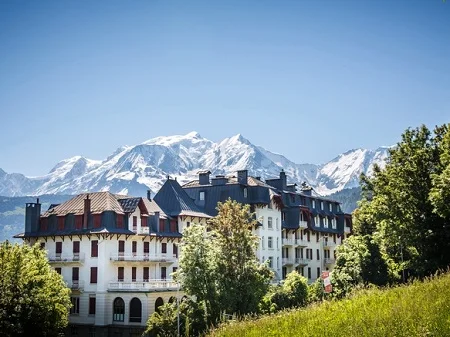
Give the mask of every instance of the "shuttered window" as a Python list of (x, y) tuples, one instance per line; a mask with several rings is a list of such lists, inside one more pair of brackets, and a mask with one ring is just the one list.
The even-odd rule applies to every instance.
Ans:
[(173, 247), (173, 255), (178, 258), (178, 247), (174, 242)]
[(59, 216), (58, 218), (57, 216), (58, 230), (64, 230), (64, 224), (65, 218), (63, 216)]
[(144, 254), (148, 254), (149, 252), (149, 242), (144, 242)]
[(143, 280), (144, 282), (148, 282), (149, 278), (149, 267), (144, 267), (143, 270)]
[(161, 252), (163, 253), (167, 253), (167, 243), (162, 243), (161, 246)]
[(94, 224), (94, 228), (98, 228), (101, 227), (101, 214), (96, 214), (93, 216)]
[(171, 222), (170, 220), (170, 232), (174, 233), (177, 232), (177, 225), (176, 221), (172, 220)]
[(80, 252), (80, 241), (74, 241), (73, 244), (73, 253), (75, 254), (79, 254)]
[(90, 275), (90, 283), (95, 284), (97, 283), (97, 267), (91, 267), (90, 272), (91, 272)]
[(98, 257), (98, 242), (97, 240), (93, 240), (92, 242), (91, 240), (91, 257)]
[(141, 217), (141, 227), (147, 227), (148, 225), (147, 221), (147, 217)]
[(123, 215), (119, 214), (117, 214), (117, 228), (123, 228)]
[(136, 267), (132, 267), (132, 282), (136, 282), (136, 269), (137, 269)]
[(136, 227), (137, 225), (137, 216), (133, 216), (133, 226)]
[(119, 282), (123, 282), (124, 278), (124, 267), (118, 267), (118, 280)]
[(55, 253), (57, 254), (61, 254), (62, 252), (62, 242), (56, 242), (56, 246)]
[(136, 241), (132, 241), (132, 252), (134, 256), (137, 252), (137, 243)]
[(72, 281), (78, 281), (79, 279), (79, 268), (77, 267), (73, 267), (72, 270)]
[(43, 231), (47, 231), (48, 225), (48, 218), (41, 218), (40, 221), (40, 230)]
[(62, 268), (59, 267), (55, 268), (55, 270), (60, 276), (62, 271), (61, 269)]
[(120, 253), (124, 253), (125, 247), (125, 241), (121, 240), (118, 243), (118, 252)]
[(75, 218), (75, 228), (78, 229), (82, 229), (83, 220), (83, 216), (81, 215), (76, 215)]
[(89, 315), (95, 315), (96, 311), (96, 297), (89, 297)]

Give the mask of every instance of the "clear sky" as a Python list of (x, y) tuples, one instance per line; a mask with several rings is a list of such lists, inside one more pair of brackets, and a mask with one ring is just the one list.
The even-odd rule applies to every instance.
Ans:
[(450, 2), (439, 0), (356, 0), (266, 1), (262, 0), (218, 1), (136, 1), (39, 1), (1, 0), (0, 6), (0, 169), (34, 175), (46, 174), (57, 161), (79, 154), (94, 159), (103, 159), (120, 146), (136, 144), (157, 136), (189, 133), (194, 130), (214, 141), (240, 133), (255, 144), (284, 155), (295, 162), (324, 163), (343, 151), (358, 147), (373, 148), (396, 143), (405, 128), (423, 123), (431, 127), (450, 121)]

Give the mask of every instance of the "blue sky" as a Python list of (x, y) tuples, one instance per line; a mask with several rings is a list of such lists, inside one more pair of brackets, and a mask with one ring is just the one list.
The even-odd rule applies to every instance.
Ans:
[(119, 146), (136, 144), (159, 135), (184, 134), (194, 130), (214, 141), (240, 133), (253, 142), (299, 163), (322, 163), (347, 150), (359, 147), (370, 148), (397, 143), (405, 128), (423, 123), (431, 127), (450, 121), (450, 3), (439, 0), (353, 1), (348, 0), (298, 1), (38, 1), (2, 0), (0, 6), (0, 166), (4, 171), (38, 175), (47, 173), (57, 161), (76, 155), (102, 160)]

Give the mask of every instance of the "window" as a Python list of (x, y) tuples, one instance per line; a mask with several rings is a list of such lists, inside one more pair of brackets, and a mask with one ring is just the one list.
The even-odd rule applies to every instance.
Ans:
[(57, 216), (58, 230), (64, 230), (64, 220), (65, 220), (63, 216), (59, 216), (58, 218)]
[(277, 269), (279, 269), (279, 257), (277, 257)]
[(98, 257), (98, 242), (97, 240), (93, 240), (92, 242), (91, 240), (91, 257)]
[(269, 229), (273, 229), (272, 221), (272, 217), (268, 217), (268, 227)]
[(62, 242), (56, 242), (56, 244), (55, 251), (56, 255), (61, 255), (62, 253)]
[(165, 280), (167, 276), (167, 268), (165, 267), (161, 267), (161, 279)]
[(148, 227), (147, 217), (143, 216), (141, 218), (141, 227)]
[(120, 214), (117, 214), (117, 228), (123, 228), (123, 220), (124, 216)]
[(136, 267), (132, 267), (132, 282), (136, 282), (136, 273), (137, 269)]
[(324, 228), (328, 228), (328, 220), (326, 216), (323, 217)]
[(320, 219), (318, 215), (315, 217), (315, 225), (316, 227), (320, 227)]
[(165, 254), (166, 252), (167, 254), (167, 243), (161, 243), (161, 253)]
[(142, 318), (142, 306), (141, 301), (137, 298), (135, 297), (131, 299), (130, 304), (130, 313), (129, 322), (141, 322)]
[(279, 220), (280, 219), (276, 218), (276, 229), (279, 229)]
[(76, 215), (75, 218), (75, 228), (78, 229), (82, 229), (83, 217), (82, 215)]
[(125, 247), (125, 241), (121, 240), (119, 241), (118, 242), (118, 250), (119, 256), (123, 256), (124, 255)]
[(45, 249), (45, 242), (40, 242), (40, 247), (41, 249)]
[(199, 194), (199, 199), (200, 201), (204, 201), (205, 199), (205, 193), (204, 191), (200, 191)]
[(173, 267), (172, 270), (173, 274), (174, 273), (177, 271), (178, 267)]
[(74, 260), (77, 259), (79, 259), (80, 247), (80, 241), (73, 241), (73, 250)]
[(101, 227), (101, 214), (97, 214), (93, 215), (94, 228), (98, 228)]
[(269, 268), (273, 268), (273, 258), (271, 255), (269, 258)]
[(313, 198), (311, 202), (312, 202), (312, 208), (316, 208), (315, 200)]
[(77, 267), (73, 267), (72, 270), (72, 281), (73, 285), (78, 285), (79, 277), (79, 268)]
[(320, 250), (318, 249), (316, 250), (317, 260), (320, 260)]
[(96, 311), (96, 297), (92, 296), (90, 296), (89, 299), (89, 315), (95, 315)]
[(308, 279), (311, 279), (311, 267), (308, 267)]
[(177, 232), (177, 224), (176, 220), (171, 220), (170, 223), (170, 232), (175, 233)]
[(265, 238), (263, 235), (262, 240), (262, 249), (265, 249)]
[(279, 249), (279, 239), (278, 236), (276, 242), (277, 240), (277, 249)]
[(113, 321), (118, 321), (122, 322), (124, 321), (125, 305), (123, 299), (119, 297), (118, 297), (114, 300), (113, 305)]
[(132, 241), (132, 253), (134, 257), (137, 253), (137, 241)]
[(92, 284), (96, 284), (97, 282), (97, 267), (91, 267), (90, 270), (90, 283)]
[(317, 278), (321, 277), (320, 276), (320, 267), (317, 267)]
[(177, 259), (178, 257), (178, 247), (174, 242), (173, 244), (173, 254)]
[(331, 221), (332, 227), (334, 229), (336, 229), (336, 218), (333, 217)]
[(149, 280), (149, 267), (144, 267), (143, 270), (143, 280), (144, 282), (148, 282)]
[(247, 188), (244, 188), (243, 190), (244, 198), (247, 198), (247, 194), (248, 194)]
[(72, 306), (70, 309), (70, 314), (74, 315), (78, 315), (79, 313), (80, 298), (78, 297), (70, 297)]
[(160, 297), (159, 296), (155, 302), (155, 312), (159, 312), (159, 308), (164, 304), (164, 300)]
[(307, 231), (307, 241), (310, 242), (310, 233), (311, 232)]
[(137, 228), (137, 216), (133, 216), (133, 227), (134, 229)]
[(61, 269), (62, 268), (59, 267), (55, 268), (55, 270), (60, 276), (62, 271)]
[(149, 242), (144, 242), (144, 255), (147, 256), (148, 256), (149, 252)]
[(268, 248), (271, 249), (273, 248), (273, 244), (272, 241), (273, 239), (270, 235), (268, 238)]
[(329, 203), (329, 211), (332, 212), (332, 203)]
[(124, 267), (118, 267), (118, 282), (123, 282), (124, 280)]
[(323, 201), (320, 201), (320, 209), (323, 210), (324, 206), (323, 208), (324, 204)]

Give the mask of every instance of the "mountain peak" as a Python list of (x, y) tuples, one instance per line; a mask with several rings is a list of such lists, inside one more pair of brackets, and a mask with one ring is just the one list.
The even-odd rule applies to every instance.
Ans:
[(190, 138), (202, 138), (200, 134), (196, 131), (192, 131), (185, 135), (185, 137)]

